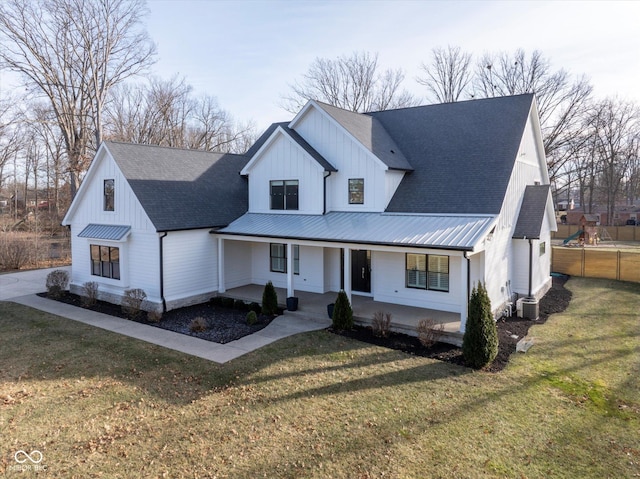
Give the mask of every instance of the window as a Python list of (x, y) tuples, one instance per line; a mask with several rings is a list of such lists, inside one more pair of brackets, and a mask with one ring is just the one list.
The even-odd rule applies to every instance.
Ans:
[(349, 179), (349, 204), (364, 204), (364, 179), (360, 178), (358, 179)]
[[(287, 258), (286, 254), (287, 248), (286, 244), (280, 244), (272, 243), (270, 246), (270, 271), (285, 273), (287, 272)], [(299, 274), (299, 245), (293, 245), (293, 271), (295, 275)]]
[(120, 279), (119, 252), (119, 248), (117, 247), (102, 246), (98, 245), (90, 245), (92, 270), (90, 274), (98, 276), (115, 279)]
[(539, 246), (539, 255), (542, 256), (545, 254), (546, 250), (546, 242), (541, 242)]
[(104, 182), (104, 189), (103, 187), (104, 195), (104, 211), (114, 211), (114, 193), (115, 188), (113, 179), (105, 179)]
[(299, 183), (298, 180), (272, 180), (270, 184), (271, 210), (298, 210), (298, 187)]
[(410, 288), (427, 289), (431, 290), (449, 292), (449, 257), (441, 255), (406, 254), (406, 286)]

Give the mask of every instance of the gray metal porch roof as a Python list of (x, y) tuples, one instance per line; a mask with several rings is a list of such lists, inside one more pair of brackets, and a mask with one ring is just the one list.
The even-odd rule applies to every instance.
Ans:
[(131, 226), (123, 225), (88, 224), (78, 235), (78, 237), (107, 240), (119, 241), (125, 237), (131, 230)]
[(369, 213), (347, 212), (332, 212), (322, 215), (276, 214), (246, 213), (226, 227), (211, 232), (222, 234), (334, 242), (417, 247), (460, 250), (473, 250), (489, 231), (495, 220), (495, 216), (483, 215), (454, 215)]

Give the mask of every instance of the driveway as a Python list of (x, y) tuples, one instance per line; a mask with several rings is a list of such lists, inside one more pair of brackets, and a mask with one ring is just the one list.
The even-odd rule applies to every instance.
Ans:
[(71, 275), (71, 266), (24, 271), (12, 273), (0, 274), (0, 301), (2, 301), (22, 296), (44, 292), (46, 291), (46, 277), (50, 272), (59, 269), (67, 270)]

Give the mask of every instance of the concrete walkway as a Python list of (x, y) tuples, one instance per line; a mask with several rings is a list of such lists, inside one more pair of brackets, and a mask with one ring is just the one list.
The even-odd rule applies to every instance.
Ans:
[(278, 316), (265, 328), (255, 333), (225, 344), (216, 343), (124, 319), (111, 316), (40, 297), (35, 294), (45, 290), (46, 276), (52, 269), (46, 269), (0, 275), (0, 300), (10, 301), (127, 336), (222, 364), (280, 339), (300, 333), (323, 329), (330, 325), (329, 321), (321, 321), (285, 316)]

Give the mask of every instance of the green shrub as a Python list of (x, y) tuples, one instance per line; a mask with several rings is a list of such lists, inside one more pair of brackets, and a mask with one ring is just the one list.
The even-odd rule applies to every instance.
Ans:
[(269, 316), (273, 315), (277, 313), (278, 303), (277, 294), (275, 289), (271, 281), (268, 281), (264, 288), (262, 299), (262, 314)]
[(333, 311), (332, 324), (333, 328), (339, 330), (348, 330), (353, 328), (353, 312), (347, 296), (345, 292), (342, 289), (338, 294)]
[(232, 298), (227, 297), (223, 297), (221, 301), (222, 302), (222, 306), (226, 308), (233, 308), (234, 304), (234, 299)]
[(236, 299), (234, 302), (234, 309), (236, 309), (240, 311), (245, 311), (247, 310), (247, 306), (245, 302), (244, 301), (240, 299)]
[(83, 294), (82, 297), (82, 303), (84, 307), (91, 307), (97, 303), (98, 291), (99, 287), (98, 283), (93, 281), (89, 281), (84, 283), (82, 289)]
[(69, 275), (67, 271), (63, 270), (54, 270), (47, 275), (46, 282), (46, 287), (48, 296), (52, 298), (59, 298), (64, 292), (67, 288), (69, 281)]
[(249, 310), (255, 312), (256, 314), (260, 314), (262, 309), (260, 304), (256, 302), (252, 302), (249, 306)]
[(498, 337), (497, 328), (491, 310), (491, 304), (486, 289), (482, 283), (479, 284), (473, 288), (469, 302), (469, 308), (462, 348), (465, 361), (468, 365), (476, 369), (480, 369), (491, 363), (497, 355), (498, 351)]
[(121, 303), (121, 307), (123, 311), (129, 318), (134, 319), (139, 316), (142, 310), (142, 305), (147, 296), (144, 290), (137, 288), (133, 289), (129, 289), (125, 290), (123, 298)]
[(253, 325), (257, 323), (258, 319), (257, 315), (255, 311), (252, 310), (248, 312), (246, 316), (246, 321), (249, 326)]

